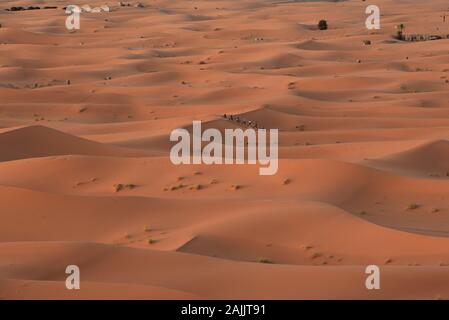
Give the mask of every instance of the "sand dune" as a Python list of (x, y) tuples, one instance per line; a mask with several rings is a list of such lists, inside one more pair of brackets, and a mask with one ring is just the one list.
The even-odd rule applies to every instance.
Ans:
[[(120, 248), (97, 244), (47, 243), (1, 244), (0, 251), (7, 261), (13, 265), (21, 260), (24, 254), (27, 258), (30, 268), (17, 271), (12, 267), (4, 268), (2, 272), (6, 277), (25, 278), (19, 288), (15, 281), (16, 292), (15, 296), (25, 298), (36, 295), (36, 286), (49, 287), (48, 281), (37, 281), (33, 279), (50, 279), (60, 282), (64, 279), (58, 274), (58, 270), (73, 261), (85, 270), (86, 288), (83, 294), (88, 297), (94, 293), (96, 288), (109, 283), (109, 287), (124, 288), (124, 297), (150, 298), (155, 295), (150, 292), (158, 287), (161, 297), (167, 296), (167, 289), (177, 286), (182, 288), (192, 296), (220, 298), (238, 297), (263, 298), (269, 297), (286, 298), (301, 296), (305, 298), (327, 297), (340, 298), (368, 297), (375, 298), (393, 298), (398, 295), (434, 299), (440, 295), (447, 294), (447, 288), (435, 280), (435, 275), (440, 279), (447, 279), (448, 275), (446, 268), (432, 267), (385, 267), (386, 285), (385, 291), (370, 295), (359, 283), (363, 278), (363, 268), (356, 266), (330, 267), (290, 266), (275, 266), (268, 264), (235, 263), (225, 260), (167, 252), (126, 248)], [(242, 274), (248, 275), (236, 285), (242, 289), (235, 292), (236, 284), (232, 280)], [(420, 287), (412, 289), (407, 286), (407, 281), (411, 276)], [(129, 293), (131, 285), (136, 282), (145, 285), (140, 291), (134, 290)], [(316, 277), (322, 279), (318, 285), (310, 280)], [(178, 290), (170, 289), (174, 292), (173, 297), (181, 297)], [(343, 285), (347, 289), (343, 291), (334, 289)], [(36, 247), (42, 254), (36, 256)], [(96, 286), (89, 284), (95, 278)], [(45, 270), (44, 274), (38, 271), (30, 270)], [(108, 268), (112, 263), (116, 268)], [(428, 272), (433, 273), (433, 277), (428, 276)], [(68, 299), (70, 294), (64, 293)], [(326, 293), (320, 295), (320, 290)], [(187, 275), (189, 281), (185, 281)], [(57, 290), (61, 290), (54, 284)]]
[[(82, 14), (80, 30), (68, 31), (65, 27), (64, 1), (7, 0), (0, 3), (0, 291), (0, 299), (378, 299), (449, 299), (449, 110), (446, 105), (449, 88), (448, 39), (412, 43), (393, 39), (396, 24), (405, 23), (405, 33), (449, 34), (448, 24), (439, 17), (448, 9), (446, 1), (378, 1), (382, 15), (381, 30), (369, 31), (364, 26), (366, 1), (282, 1), (242, 0), (194, 1), (140, 0), (144, 7), (119, 6), (117, 2), (90, 0), (91, 7), (107, 4), (112, 12)], [(279, 129), (279, 170), (274, 176), (260, 176), (258, 165), (173, 165), (169, 159), (171, 130), (179, 127), (192, 131), (192, 120), (201, 120), (203, 129), (245, 129), (243, 122), (231, 121), (224, 114), (257, 124), (259, 128)], [(72, 263), (81, 268), (81, 290), (71, 291), (65, 289), (65, 268)], [(382, 290), (365, 289), (366, 265), (380, 265)], [(57, 5), (59, 9), (12, 12), (4, 10), (10, 6)], [(317, 22), (326, 18), (330, 29), (319, 32)]]
[(380, 166), (389, 167), (398, 171), (404, 171), (422, 176), (449, 179), (449, 141), (445, 140), (437, 140), (435, 141), (427, 142), (418, 146), (389, 156), (382, 159), (372, 161)]
[(0, 161), (7, 161), (21, 159), (50, 156), (68, 154), (85, 154), (111, 156), (139, 156), (139, 152), (132, 150), (123, 150), (119, 148), (105, 145), (86, 140), (76, 137), (42, 126), (31, 126), (0, 132), (0, 147), (2, 150)]

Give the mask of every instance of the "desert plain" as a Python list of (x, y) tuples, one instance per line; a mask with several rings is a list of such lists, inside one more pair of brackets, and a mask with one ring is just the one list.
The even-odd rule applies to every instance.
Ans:
[[(448, 299), (449, 291), (449, 39), (413, 42), (395, 40), (396, 26), (403, 23), (405, 34), (449, 34), (449, 4), (445, 0), (307, 1), (247, 0), (147, 0), (118, 2), (93, 0), (76, 1), (2, 0), (0, 10), (0, 299)], [(189, 129), (195, 119), (212, 129), (238, 128), (242, 124), (224, 119), (223, 114), (233, 115), (279, 131), (279, 169), (274, 176), (261, 176), (255, 165), (174, 165), (170, 160), (170, 132), (177, 127)], [(111, 12), (82, 13), (80, 30), (67, 30), (65, 5), (110, 6)], [(372, 3), (381, 9), (381, 29), (367, 30), (365, 8)], [(67, 265), (78, 265), (81, 272), (81, 290), (66, 290)], [(379, 265), (381, 290), (366, 290), (367, 265)], [(13, 6), (57, 6), (46, 10), (6, 11)], [(328, 22), (327, 31), (316, 28), (322, 18)]]

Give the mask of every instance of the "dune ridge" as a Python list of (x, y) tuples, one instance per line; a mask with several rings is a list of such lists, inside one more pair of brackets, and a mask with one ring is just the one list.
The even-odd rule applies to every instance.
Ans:
[[(448, 40), (411, 43), (394, 40), (395, 25), (405, 23), (407, 33), (434, 34), (449, 30), (439, 15), (447, 9), (447, 1), (435, 0), (431, 2), (378, 0), (382, 15), (382, 29), (369, 32), (364, 25), (366, 1), (302, 1), (228, 0), (206, 1), (139, 0), (142, 6), (121, 7), (115, 2), (91, 0), (89, 6), (110, 5), (111, 12), (82, 14), (81, 29), (70, 32), (65, 27), (64, 0), (7, 0), (0, 2), (0, 299), (449, 299), (449, 111), (447, 104), (449, 85)], [(173, 165), (169, 160), (170, 132), (177, 127), (192, 131), (192, 121), (201, 119), (203, 128), (232, 129), (245, 127), (223, 115), (233, 115), (267, 129), (279, 129), (279, 170), (275, 176), (260, 176), (256, 165)], [(373, 264), (381, 266), (382, 291), (365, 289), (365, 266)], [(81, 267), (81, 290), (70, 291), (65, 288), (65, 267), (73, 263)], [(58, 10), (6, 11), (10, 6), (57, 5)], [(327, 19), (329, 30), (316, 30), (319, 19)]]

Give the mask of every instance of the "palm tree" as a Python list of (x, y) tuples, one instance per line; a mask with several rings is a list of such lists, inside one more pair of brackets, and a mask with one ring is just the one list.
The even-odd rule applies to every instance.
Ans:
[(396, 26), (397, 34), (397, 39), (402, 40), (403, 38), (403, 30), (405, 29), (405, 25), (404, 24), (400, 24)]

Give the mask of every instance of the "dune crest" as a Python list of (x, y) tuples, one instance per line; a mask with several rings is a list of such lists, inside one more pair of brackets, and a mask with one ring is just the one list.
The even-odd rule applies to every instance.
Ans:
[[(67, 30), (62, 1), (3, 0), (0, 9), (0, 299), (422, 299), (449, 298), (449, 114), (447, 103), (449, 88), (448, 40), (412, 42), (395, 40), (396, 24), (405, 24), (405, 34), (449, 34), (441, 14), (447, 11), (447, 0), (420, 1), (377, 0), (381, 10), (381, 30), (366, 30), (365, 23), (367, 2), (309, 0), (291, 1), (243, 0), (195, 1), (141, 0), (127, 4), (89, 0), (91, 8), (107, 5), (111, 11), (82, 14), (80, 30)], [(204, 129), (235, 129), (259, 128), (279, 130), (279, 161), (276, 175), (260, 177), (257, 165), (174, 165), (170, 160), (170, 132), (179, 127), (191, 132), (194, 121), (201, 121)], [(377, 264), (382, 272), (382, 291), (365, 290), (366, 265)], [(83, 290), (65, 290), (66, 266), (74, 264), (81, 268)], [(56, 5), (58, 9), (6, 11), (13, 6), (39, 6)], [(319, 31), (318, 22), (325, 18), (328, 29)]]
[(30, 158), (63, 155), (72, 155), (81, 154), (85, 155), (122, 156), (135, 156), (144, 155), (144, 152), (140, 153), (134, 150), (128, 150), (117, 147), (109, 146), (70, 135), (48, 127), (38, 125), (34, 125), (0, 132), (0, 148), (2, 152), (0, 155), (0, 161), (7, 161)]

